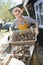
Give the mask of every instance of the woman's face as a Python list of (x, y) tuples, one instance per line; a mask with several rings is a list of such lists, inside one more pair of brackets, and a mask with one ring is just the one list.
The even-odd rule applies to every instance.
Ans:
[(19, 10), (15, 10), (14, 13), (15, 17), (19, 19), (20, 19), (22, 15), (21, 16), (21, 11)]

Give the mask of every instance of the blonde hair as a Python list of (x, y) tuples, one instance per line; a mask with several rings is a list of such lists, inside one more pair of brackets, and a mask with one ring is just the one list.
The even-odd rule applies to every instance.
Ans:
[(16, 10), (20, 11), (22, 15), (23, 11), (18, 7), (17, 7), (13, 9), (12, 13), (15, 14), (13, 13), (17, 11)]

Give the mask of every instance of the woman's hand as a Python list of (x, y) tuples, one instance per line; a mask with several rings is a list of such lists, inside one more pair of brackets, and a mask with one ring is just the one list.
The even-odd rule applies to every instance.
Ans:
[(39, 32), (38, 28), (35, 28), (35, 32), (36, 36), (40, 33)]

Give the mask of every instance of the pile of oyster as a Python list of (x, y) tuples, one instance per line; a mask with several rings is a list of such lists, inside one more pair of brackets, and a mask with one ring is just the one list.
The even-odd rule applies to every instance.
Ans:
[[(16, 50), (13, 51), (13, 56), (18, 59), (22, 61), (27, 65), (28, 65), (30, 56), (30, 49), (29, 51), (30, 46), (28, 45), (19, 45)], [(15, 47), (14, 46), (14, 48), (15, 48)]]
[(12, 38), (11, 36), (13, 42), (20, 41), (26, 41), (31, 40), (35, 40), (35, 32), (29, 31), (24, 31), (23, 33), (19, 32), (17, 32), (19, 33), (13, 32)]

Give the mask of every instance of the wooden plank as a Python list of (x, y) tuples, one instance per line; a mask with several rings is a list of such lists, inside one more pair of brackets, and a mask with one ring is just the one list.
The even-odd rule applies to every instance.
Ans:
[(27, 44), (31, 45), (35, 44), (35, 40), (32, 40), (28, 41), (21, 41), (17, 42), (19, 41), (15, 42), (11, 42), (8, 44), (15, 44), (13, 45), (20, 44)]

